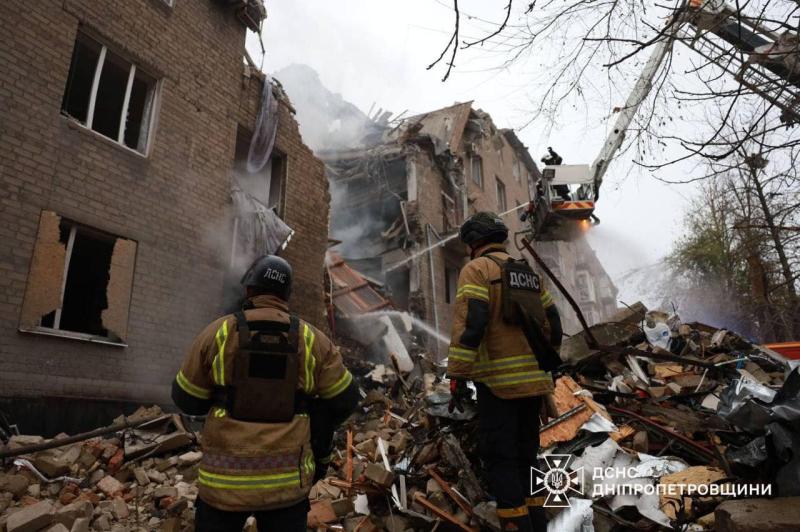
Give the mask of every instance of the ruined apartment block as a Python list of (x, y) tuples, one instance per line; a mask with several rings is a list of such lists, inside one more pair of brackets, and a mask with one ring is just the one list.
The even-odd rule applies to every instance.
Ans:
[(3, 116), (0, 132), (0, 225), (3, 237), (0, 243), (0, 393), (7, 408), (15, 398), (78, 398), (165, 403), (178, 365), (193, 336), (232, 302), (242, 265), (274, 238), (271, 228), (293, 237), (284, 253), (295, 265), (297, 287), (292, 303), (301, 316), (323, 327), (325, 323), (321, 280), (328, 225), (328, 188), (323, 165), (302, 142), (288, 98), (270, 84), (275, 104), (266, 118), (278, 121), (274, 151), (263, 168), (251, 173), (246, 164), (250, 139), (256, 134), (266, 80), (243, 60), (246, 28), (256, 30), (266, 13), (260, 0), (132, 0), (124, 1), (66, 0), (62, 2), (32, 2), (22, 9), (7, 1), (0, 6), (5, 34), (0, 49), (0, 106)]
[[(591, 325), (607, 321), (618, 312), (617, 301), (618, 290), (585, 238), (580, 237), (567, 241), (563, 240), (541, 241), (535, 243), (537, 252), (543, 260), (577, 302), (588, 324)], [(566, 299), (548, 279), (547, 285), (561, 314), (564, 332), (569, 335), (579, 333), (582, 329), (580, 322)]]
[[(340, 251), (349, 264), (383, 287), (395, 305), (422, 318), (435, 329), (448, 335), (451, 324), (451, 309), (455, 296), (459, 270), (468, 258), (465, 247), (454, 236), (466, 216), (480, 210), (506, 212), (528, 203), (539, 172), (527, 150), (511, 130), (498, 129), (489, 115), (467, 102), (389, 124), (383, 133), (364, 148), (323, 152), (321, 156), (327, 163), (332, 190), (331, 237), (342, 241)], [(513, 233), (524, 229), (515, 211), (503, 216)], [(447, 346), (435, 342), (430, 347), (442, 357)], [(424, 253), (427, 247), (443, 242)]]

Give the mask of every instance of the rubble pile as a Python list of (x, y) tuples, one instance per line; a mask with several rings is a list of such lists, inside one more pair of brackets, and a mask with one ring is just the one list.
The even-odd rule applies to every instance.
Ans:
[[(540, 433), (541, 471), (532, 473), (532, 485), (547, 502), (551, 531), (680, 529), (694, 531), (796, 530), (800, 516), (800, 396), (800, 371), (795, 363), (732, 332), (696, 323), (683, 323), (678, 315), (649, 311), (639, 303), (606, 322), (565, 340), (560, 353), (567, 364), (557, 377), (554, 394), (547, 397)], [(388, 355), (389, 365), (366, 361), (363, 350), (354, 343), (343, 349), (346, 364), (359, 382), (363, 399), (358, 410), (336, 434), (334, 455), (323, 478), (313, 486), (310, 495), (309, 529), (355, 532), (427, 530), (500, 530), (478, 455), (476, 409), (469, 401), (462, 412), (448, 410), (450, 393), (444, 365), (431, 362), (417, 344), (411, 348), (412, 368), (406, 372), (399, 357)], [(155, 407), (142, 410), (106, 429), (70, 438), (63, 434), (49, 442), (38, 436), (13, 436), (2, 451), (22, 448), (26, 452), (5, 460), (0, 478), (0, 532), (112, 530), (192, 530), (199, 450), (196, 436), (177, 415), (165, 414)], [(569, 481), (555, 492), (536, 476), (557, 468)]]
[[(800, 502), (800, 462), (791, 450), (800, 442), (800, 382), (797, 364), (730, 331), (696, 323), (683, 323), (679, 316), (646, 309), (639, 303), (609, 321), (565, 340), (560, 355), (569, 363), (571, 376), (559, 378), (554, 396), (559, 417), (542, 431), (543, 453), (574, 455), (573, 470), (582, 469), (583, 494), (593, 499), (595, 527), (600, 520), (608, 525), (677, 527), (692, 530), (751, 530), (743, 521), (766, 523), (769, 517), (778, 529), (782, 520), (796, 528), (797, 515), (773, 515), (774, 501), (762, 497), (793, 497), (783, 501), (787, 508)], [(564, 415), (573, 411), (579, 397), (587, 407), (569, 417)], [(749, 504), (748, 512), (730, 512), (734, 508)], [(748, 496), (762, 499), (744, 501)]]
[(444, 367), (435, 365), (418, 354), (411, 372), (402, 372), (393, 356), (393, 367), (365, 363), (357, 354), (346, 354), (346, 363), (360, 383), (364, 397), (359, 410), (347, 427), (337, 433), (335, 454), (325, 478), (314, 486), (311, 492), (310, 528), (340, 525), (340, 529), (351, 531), (388, 530), (392, 531), (431, 530), (439, 520), (454, 529), (469, 530), (497, 526), (493, 504), (488, 501), (484, 483), (472, 466), (477, 462), (475, 409), (470, 407), (461, 412), (448, 412), (449, 386), (444, 377)]
[[(794, 509), (800, 501), (800, 459), (794, 451), (800, 444), (800, 375), (793, 362), (730, 331), (696, 323), (683, 323), (679, 316), (648, 310), (638, 303), (607, 322), (565, 340), (561, 353), (569, 367), (557, 378), (555, 392), (547, 400), (548, 416), (540, 431), (541, 454), (564, 456), (575, 487), (555, 495), (544, 489), (536, 494), (547, 497), (552, 530), (656, 530), (666, 528), (690, 530), (756, 530), (754, 523), (770, 523), (770, 529), (795, 530), (799, 521)], [(336, 456), (325, 479), (313, 487), (310, 526), (351, 530), (430, 530), (438, 522), (460, 530), (499, 529), (476, 452), (475, 411), (448, 413), (449, 390), (443, 368), (418, 357), (412, 371), (365, 363), (356, 356), (348, 365), (355, 366), (365, 397), (349, 428), (338, 435)], [(554, 463), (542, 459), (543, 473)], [(787, 510), (776, 514), (776, 503)]]
[(7, 458), (0, 473), (0, 532), (32, 532), (41, 530), (52, 532), (85, 532), (91, 530), (120, 532), (157, 530), (175, 532), (194, 529), (194, 503), (197, 493), (196, 483), (197, 469), (202, 453), (195, 449), (196, 439), (177, 415), (165, 414), (157, 407), (141, 408), (131, 416), (115, 420), (115, 425), (138, 425), (133, 428), (67, 443), (75, 439), (63, 434), (49, 441), (39, 436), (13, 435), (2, 451), (12, 451), (38, 447), (53, 447)]

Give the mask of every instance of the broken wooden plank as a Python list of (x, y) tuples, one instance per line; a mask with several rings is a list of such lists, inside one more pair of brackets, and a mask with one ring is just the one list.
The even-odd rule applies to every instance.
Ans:
[(478, 532), (478, 528), (473, 528), (460, 522), (451, 514), (443, 510), (432, 503), (420, 492), (416, 492), (414, 498), (414, 500), (419, 503), (434, 514), (442, 519), (443, 519), (465, 531), (470, 532)]
[(470, 503), (474, 505), (484, 500), (485, 496), (484, 492), (472, 468), (472, 465), (463, 452), (459, 442), (453, 434), (448, 434), (442, 439), (441, 448), (441, 452), (445, 459), (453, 466), (457, 466), (460, 471), (460, 475), (466, 495)]
[(352, 485), (353, 477), (353, 437), (352, 430), (348, 430), (347, 433), (346, 445), (347, 447), (346, 463), (345, 467), (346, 475), (346, 482), (350, 485)]
[(430, 475), (450, 498), (468, 515), (472, 518), (473, 512), (471, 506), (458, 494), (450, 486), (439, 474), (434, 466), (430, 466), (426, 469)]

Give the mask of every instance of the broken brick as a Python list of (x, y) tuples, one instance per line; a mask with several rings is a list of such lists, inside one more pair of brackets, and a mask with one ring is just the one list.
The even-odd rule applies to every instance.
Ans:
[(52, 504), (48, 501), (42, 501), (26, 507), (10, 516), (6, 523), (7, 532), (35, 532), (52, 523), (54, 515), (53, 514), (54, 510)]
[(387, 471), (383, 466), (375, 463), (368, 463), (364, 472), (366, 478), (367, 478), (381, 487), (387, 488), (391, 486), (394, 480), (394, 475), (391, 471)]
[(111, 476), (106, 476), (98, 482), (97, 486), (107, 497), (111, 497), (122, 492), (124, 489), (124, 485), (117, 480)]

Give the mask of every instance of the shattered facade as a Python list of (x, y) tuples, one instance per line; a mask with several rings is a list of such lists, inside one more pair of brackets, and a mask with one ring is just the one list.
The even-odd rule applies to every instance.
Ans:
[[(609, 320), (618, 310), (617, 303), (618, 289), (585, 239), (581, 237), (570, 241), (543, 241), (535, 243), (536, 251), (568, 291), (576, 300), (586, 320), (589, 325)], [(549, 280), (545, 280), (560, 312), (564, 331), (568, 336), (582, 331), (580, 322), (562, 293)]]
[[(57, 5), (34, 3), (22, 9), (6, 1), (0, 8), (6, 35), (0, 47), (0, 107), (4, 112), (0, 137), (0, 187), (2, 191), (0, 269), (4, 296), (0, 302), (0, 395), (7, 397), (51, 396), (165, 402), (178, 364), (195, 334), (223, 311), (225, 290), (236, 290), (242, 252), (236, 245), (249, 239), (240, 225), (249, 214), (232, 202), (232, 185), (256, 127), (266, 80), (243, 60), (246, 27), (257, 28), (265, 13), (261, 2), (131, 0), (127, 2), (66, 1)], [(302, 142), (289, 101), (278, 86), (269, 87), (276, 99), (277, 135), (268, 165), (247, 179), (271, 192), (250, 231), (272, 220), (296, 231), (284, 255), (295, 264), (296, 289), (291, 302), (300, 315), (318, 326), (325, 327), (322, 281), (328, 222), (329, 193), (323, 165)]]
[[(449, 332), (459, 270), (468, 257), (464, 246), (455, 238), (458, 228), (468, 215), (481, 210), (503, 213), (528, 203), (538, 168), (512, 131), (498, 129), (487, 114), (466, 102), (424, 114), (388, 123), (379, 143), (360, 148), (323, 152), (332, 189), (332, 238), (342, 241), (341, 253), (351, 266), (384, 284), (387, 294), (398, 307), (422, 318), (437, 331)], [(503, 216), (512, 233), (524, 229), (514, 211)]]

